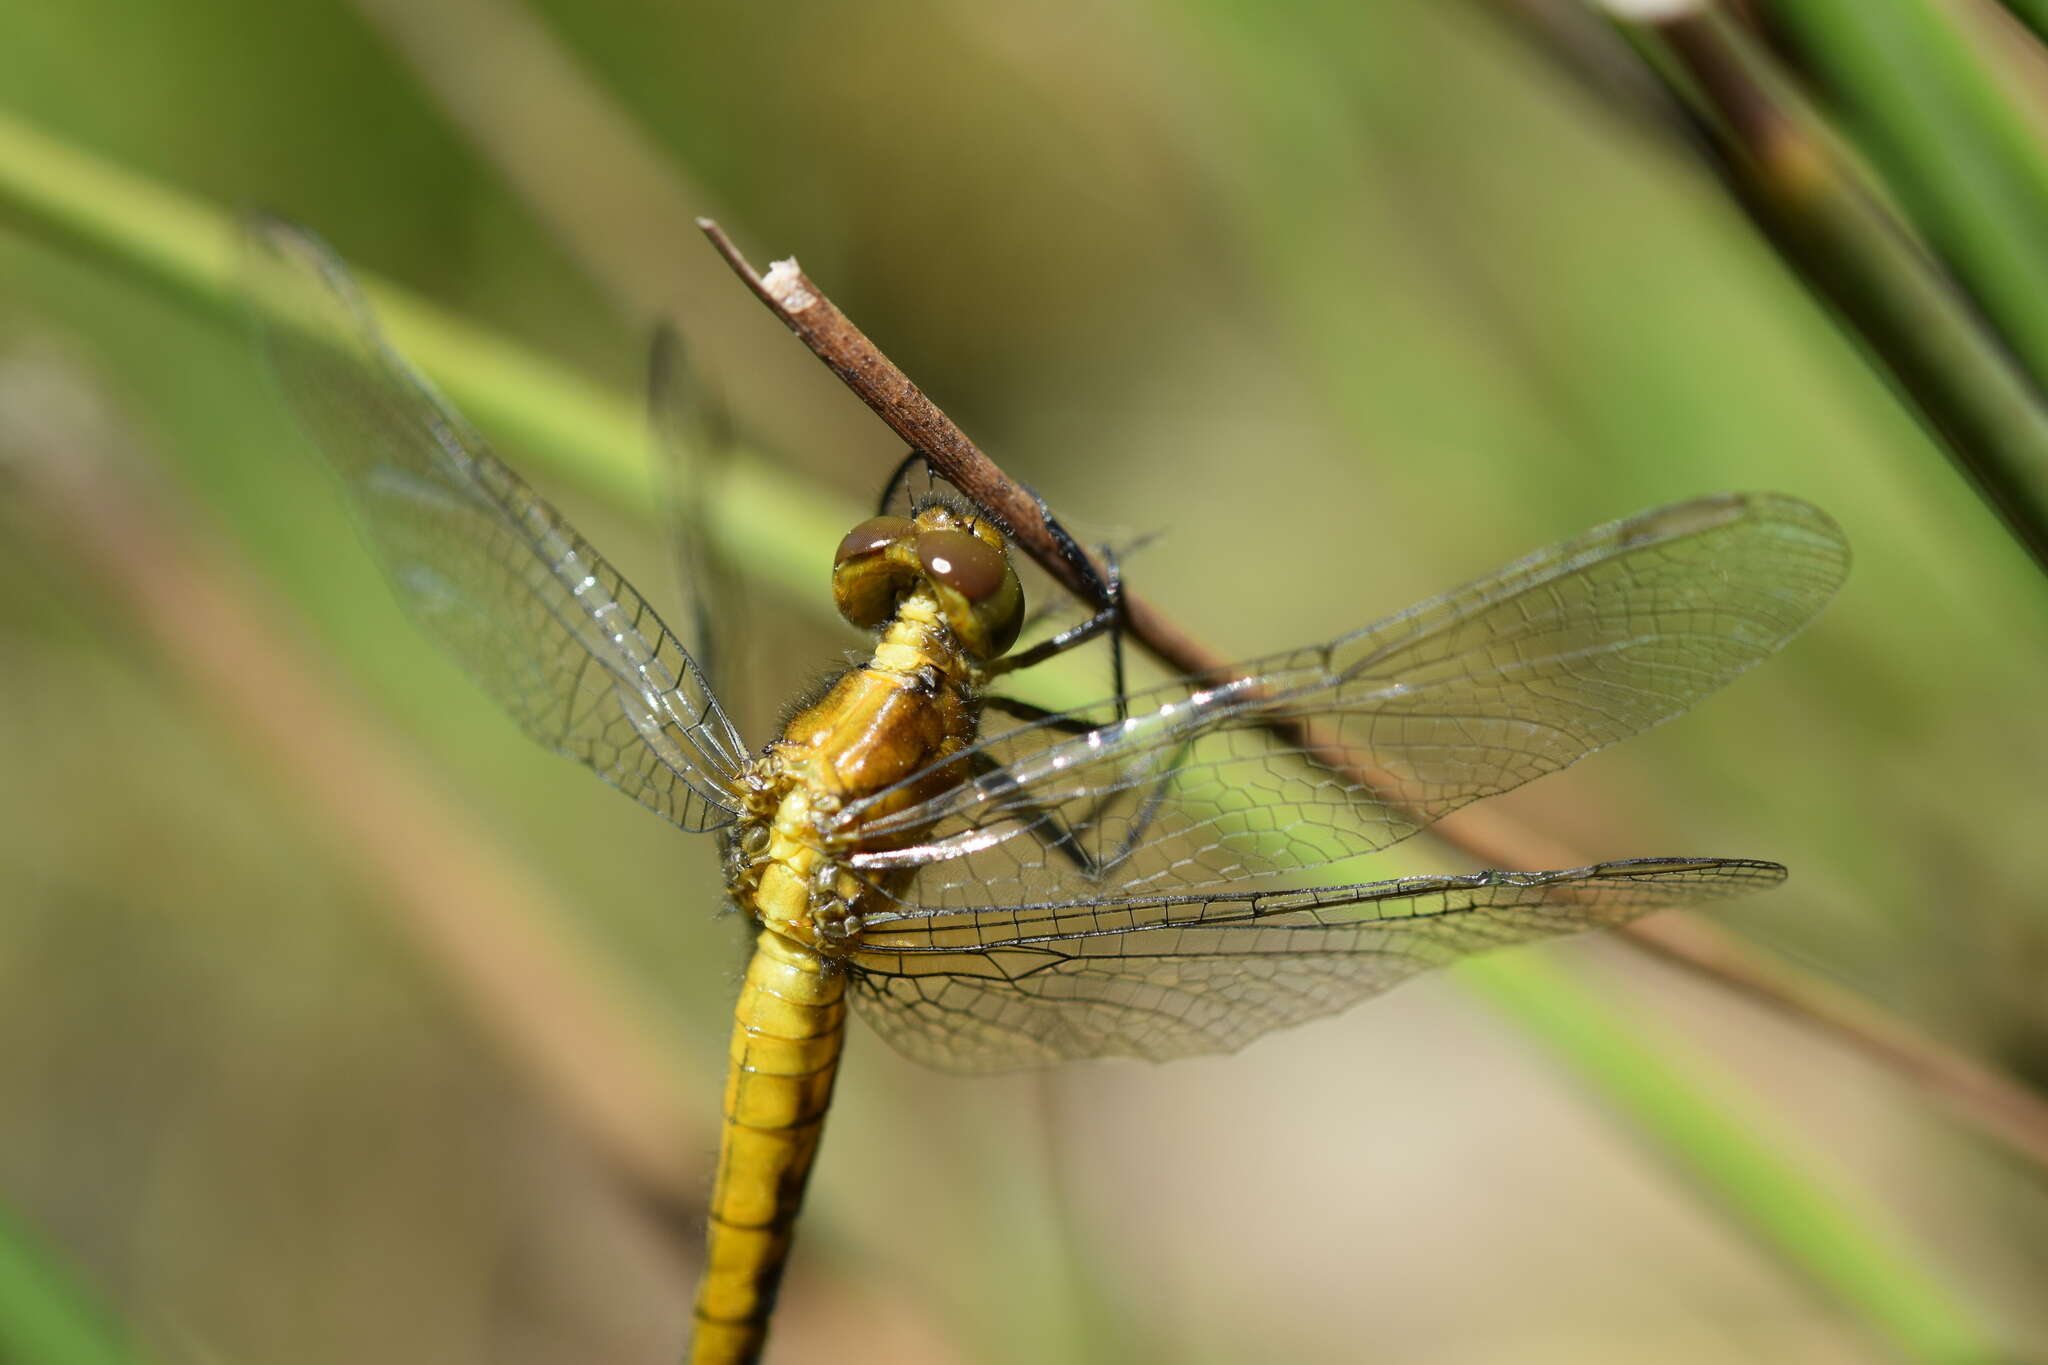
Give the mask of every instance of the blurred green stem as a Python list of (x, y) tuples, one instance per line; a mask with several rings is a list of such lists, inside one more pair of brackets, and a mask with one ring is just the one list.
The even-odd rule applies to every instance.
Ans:
[(136, 1365), (141, 1358), (128, 1347), (107, 1315), (89, 1300), (7, 1211), (0, 1208), (0, 1360), (36, 1365)]
[[(2038, 379), (2048, 373), (2048, 259), (2038, 248), (2048, 237), (2048, 201), (2033, 203), (2048, 187), (2048, 176), (2035, 183), (2032, 156), (2020, 185), (2009, 185), (2011, 205), (2026, 208), (2008, 228), (2028, 235), (2022, 250), (1978, 214), (1957, 214), (1953, 237), (1971, 258), (1980, 302), (2008, 322), (2007, 334), (2035, 374), (2030, 380), (1937, 265), (1928, 258), (1791, 100), (1763, 55), (1724, 22), (1694, 13), (1650, 29), (1682, 68), (1718, 136), (1726, 173), (1758, 222), (1814, 290), (1834, 307), (1864, 342), (1872, 361), (1890, 379), (2044, 572), (2048, 572), (2048, 420)], [(1921, 196), (1970, 198), (1970, 184), (1959, 178)], [(1892, 69), (1877, 51), (1856, 72), (1871, 82)], [(1950, 154), (1913, 141), (1913, 160)], [(1861, 20), (1896, 7), (1856, 6)]]
[(2048, 38), (2048, 0), (2004, 0), (2004, 6), (2020, 22), (2024, 24), (2038, 37)]
[(2040, 389), (2048, 375), (2048, 253), (2048, 153), (2037, 124), (2022, 113), (1996, 66), (1959, 25), (1956, 5), (1919, 0), (1775, 0), (1770, 9), (1774, 30), (1784, 38), (1881, 171), (1888, 186), (2008, 342)]
[[(546, 471), (651, 518), (656, 514), (648, 457), (648, 420), (639, 405), (388, 284), (362, 274), (363, 284), (396, 348), (432, 377), (453, 402), (485, 430), (518, 442), (521, 452)], [(240, 323), (251, 303), (241, 285), (241, 230), (232, 217), (166, 187), (119, 170), (0, 112), (0, 209), (61, 244), (82, 248), (226, 322)], [(802, 602), (813, 599), (823, 572), (813, 547), (833, 544), (859, 514), (819, 493), (778, 479), (761, 461), (740, 456), (721, 480), (717, 514), (708, 520), (720, 550)], [(750, 528), (777, 525), (784, 534), (758, 538)]]

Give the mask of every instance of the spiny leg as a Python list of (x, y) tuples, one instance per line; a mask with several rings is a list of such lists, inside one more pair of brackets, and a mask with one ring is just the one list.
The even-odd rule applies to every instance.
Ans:
[[(1097, 570), (1093, 561), (1035, 490), (1019, 484), (1036, 505), (1059, 559), (1087, 586), (1080, 598), (1095, 610), (1089, 618), (1022, 653), (997, 662), (990, 671), (998, 675), (1040, 663), (1107, 631), (1111, 634), (1113, 686), (1120, 720), (1124, 714), (1125, 673), (1122, 644), (1124, 625), (1121, 575), (1116, 553), (1109, 546), (1102, 547), (1107, 572)], [(883, 515), (901, 498), (913, 473), (922, 465), (928, 475), (943, 478), (922, 449), (911, 448), (890, 474), (877, 505)], [(984, 508), (982, 512), (999, 525), (1003, 523)]]
[(929, 474), (932, 470), (929, 459), (921, 449), (911, 448), (897, 465), (885, 483), (877, 505), (877, 515), (889, 515), (892, 505), (897, 501), (914, 470), (921, 464)]
[[(1113, 854), (1099, 859), (1084, 847), (1076, 831), (1091, 827), (1120, 792), (1107, 791), (1071, 824), (1051, 808), (1034, 803), (1021, 803), (1016, 809), (1028, 819), (1035, 838), (1066, 856), (1086, 878), (1099, 882), (1141, 846), (1155, 818), (1172, 792), (1175, 777), (1194, 742), (1191, 738), (1177, 746), (1167, 766), (1168, 777), (1154, 785)], [(1012, 697), (988, 697), (983, 704), (1006, 715), (1064, 733), (1080, 736), (1101, 728), (1081, 719), (1064, 716)], [(974, 778), (1000, 774), (1002, 765), (978, 750), (970, 756), (969, 767)]]
[[(1068, 566), (1087, 589), (1079, 595), (1098, 611), (1111, 607), (1116, 600), (1113, 588), (1096, 568), (1075, 537), (1064, 528), (1041, 496), (1027, 485), (1017, 484), (1035, 503), (1059, 559)], [(945, 478), (922, 449), (910, 448), (885, 483), (878, 505), (879, 514), (888, 514), (916, 469), (921, 465), (932, 477)], [(983, 506), (982, 513), (999, 526), (1005, 523)]]
[(1000, 676), (1039, 664), (1107, 632), (1109, 636), (1112, 673), (1112, 688), (1117, 721), (1127, 718), (1126, 678), (1123, 647), (1125, 626), (1120, 565), (1114, 551), (1105, 546), (1103, 551), (1108, 573), (1104, 580), (1107, 603), (1088, 618), (1019, 653), (993, 661), (986, 668), (991, 677)]

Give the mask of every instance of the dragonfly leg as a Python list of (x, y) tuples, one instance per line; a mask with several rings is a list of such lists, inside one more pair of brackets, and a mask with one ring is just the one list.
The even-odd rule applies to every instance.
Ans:
[(1112, 687), (1118, 721), (1127, 717), (1126, 679), (1123, 648), (1125, 622), (1120, 565), (1114, 551), (1104, 546), (1107, 576), (1101, 579), (1106, 602), (1090, 617), (1023, 651), (992, 662), (986, 668), (991, 676), (998, 676), (1034, 666), (1107, 632), (1109, 636), (1113, 679)]
[[(999, 676), (1040, 664), (1107, 631), (1120, 643), (1121, 627), (1121, 610), (1117, 605), (1100, 610), (1090, 617), (1019, 653), (992, 661), (984, 667), (989, 676)], [(1122, 701), (1121, 654), (1119, 646), (1116, 662), (1118, 700)]]
[(1061, 559), (1075, 569), (1089, 587), (1094, 613), (1089, 619), (1008, 661), (1005, 671), (1043, 661), (1106, 630), (1110, 633), (1114, 697), (1119, 721), (1127, 715), (1123, 643), (1125, 616), (1120, 562), (1114, 548), (1105, 544), (1101, 551), (1106, 570), (1100, 573), (1078, 542), (1055, 517), (1043, 499), (1028, 486), (1024, 489), (1034, 500)]
[(1017, 698), (989, 694), (982, 699), (985, 708), (1031, 724), (1042, 725), (1066, 734), (1085, 734), (1099, 728), (1095, 723), (1078, 717), (1064, 715)]
[(1109, 562), (1108, 578), (1098, 572), (1090, 558), (1074, 536), (1060, 523), (1042, 497), (1026, 485), (1022, 487), (1037, 505), (1040, 515), (1060, 559), (1072, 568), (1090, 590), (1083, 597), (1100, 613), (1120, 611), (1121, 597), (1114, 555), (1105, 549)]
[(928, 472), (931, 467), (928, 458), (922, 450), (912, 447), (894, 469), (885, 484), (877, 504), (878, 515), (889, 515), (904, 486), (917, 466), (924, 465)]
[(1125, 625), (1123, 592), (1120, 561), (1113, 547), (1105, 544), (1102, 548), (1107, 572), (1107, 584), (1110, 597), (1109, 609), (1115, 612), (1116, 619), (1111, 627), (1110, 649), (1112, 663), (1113, 687), (1118, 721), (1128, 717), (1128, 702), (1123, 650)]
[[(1046, 846), (1062, 853), (1085, 877), (1098, 882), (1121, 864), (1143, 843), (1152, 824), (1172, 792), (1175, 777), (1194, 742), (1188, 739), (1174, 749), (1164, 779), (1154, 784), (1115, 849), (1104, 857), (1089, 852), (1080, 835), (1094, 827), (1121, 792), (1114, 790), (1105, 793), (1071, 822), (1050, 808), (1034, 803), (1019, 803), (1013, 808), (1028, 819), (1033, 836)], [(1084, 720), (1060, 715), (1012, 697), (987, 697), (985, 706), (1011, 716), (1069, 734), (1085, 734), (1101, 728)], [(1001, 765), (978, 751), (969, 757), (971, 775), (981, 777), (1000, 771)]]
[[(1121, 574), (1116, 551), (1107, 545), (1101, 549), (1106, 571), (1097, 570), (1095, 563), (1035, 490), (1020, 484), (1036, 505), (1057, 557), (1068, 566), (1086, 587), (1077, 596), (1094, 610), (1090, 618), (1019, 654), (995, 662), (989, 670), (994, 676), (1039, 664), (1108, 630), (1111, 637), (1113, 685), (1120, 720), (1124, 715), (1125, 674), (1123, 652), (1124, 613)], [(877, 506), (884, 516), (899, 509), (907, 483), (921, 465), (929, 476), (941, 477), (924, 451), (911, 447), (886, 480)], [(1000, 526), (1001, 519), (990, 515)]]
[[(1078, 541), (1060, 522), (1042, 497), (1027, 485), (1018, 484), (1036, 505), (1057, 557), (1070, 568), (1085, 586), (1085, 590), (1077, 595), (1100, 614), (1117, 608), (1120, 597), (1113, 560), (1108, 577), (1099, 571)], [(911, 476), (921, 466), (932, 476), (943, 479), (922, 449), (910, 448), (885, 483), (877, 505), (881, 514), (889, 514), (898, 503)], [(982, 512), (1000, 526), (1004, 522), (983, 507)]]

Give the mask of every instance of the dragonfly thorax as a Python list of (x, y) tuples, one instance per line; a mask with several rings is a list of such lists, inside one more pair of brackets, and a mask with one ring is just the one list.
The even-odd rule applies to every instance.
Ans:
[[(863, 834), (864, 826), (927, 799), (965, 779), (967, 764), (946, 761), (975, 741), (980, 709), (981, 659), (961, 643), (956, 613), (930, 573), (923, 573), (896, 597), (870, 661), (843, 673), (820, 699), (800, 709), (749, 770), (747, 807), (728, 846), (735, 898), (766, 927), (830, 956), (857, 948), (866, 908), (889, 899), (904, 878), (853, 872), (851, 854), (900, 845), (919, 831), (895, 828), (886, 842)], [(924, 553), (914, 542), (935, 533), (912, 530), (890, 543)], [(841, 572), (861, 554), (888, 553), (886, 545), (841, 558)], [(966, 539), (966, 531), (938, 528)]]
[(729, 881), (742, 907), (765, 926), (810, 948), (828, 950), (857, 940), (861, 921), (856, 905), (865, 889), (829, 853), (829, 812), (838, 804), (828, 799), (820, 804), (806, 782), (788, 780), (787, 773), (771, 812), (745, 820), (729, 849)]

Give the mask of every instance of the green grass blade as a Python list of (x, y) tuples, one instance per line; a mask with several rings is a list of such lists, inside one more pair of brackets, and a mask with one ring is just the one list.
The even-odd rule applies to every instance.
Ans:
[(135, 1365), (141, 1358), (128, 1348), (110, 1317), (97, 1306), (8, 1212), (0, 1208), (0, 1360), (35, 1365)]
[[(361, 279), (397, 349), (434, 379), (452, 401), (486, 431), (513, 441), (538, 469), (644, 516), (655, 516), (654, 481), (649, 473), (647, 419), (640, 405), (372, 276)], [(227, 322), (239, 324), (254, 303), (240, 286), (240, 228), (235, 217), (172, 189), (112, 167), (0, 111), (0, 202), (64, 246), (79, 248)], [(758, 459), (736, 458), (724, 479), (711, 533), (724, 554), (744, 557), (749, 569), (806, 603), (816, 601), (823, 568), (816, 547), (832, 545), (860, 512), (780, 479)]]
[(1925, 0), (1895, 0), (1878, 6), (1855, 0), (1781, 0), (1773, 14), (1899, 199), (2003, 335), (2038, 386), (2048, 390), (2048, 252), (2048, 151), (2036, 123), (2024, 115), (1985, 52), (1962, 31), (1949, 10)]
[(1697, 88), (1715, 115), (1729, 174), (1759, 223), (1798, 272), (1865, 338), (1875, 364), (1886, 372), (2038, 565), (2048, 572), (2048, 410), (2035, 383), (1945, 276), (1800, 110), (1781, 99), (1768, 64), (1725, 25), (1686, 17), (1662, 26), (1663, 38), (1697, 80)]
[(2004, 6), (2020, 22), (2024, 24), (2038, 37), (2048, 37), (2048, 0), (2003, 0)]

